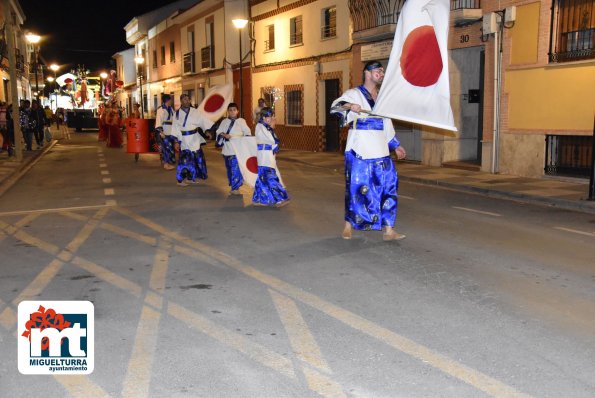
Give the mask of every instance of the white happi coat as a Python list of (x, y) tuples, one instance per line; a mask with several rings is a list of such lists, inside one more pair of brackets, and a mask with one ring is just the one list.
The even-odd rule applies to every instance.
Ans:
[(205, 131), (213, 126), (213, 122), (200, 113), (196, 108), (190, 107), (187, 114), (184, 109), (180, 108), (174, 115), (172, 127), (172, 133), (181, 143), (181, 150), (199, 151), (201, 145), (206, 143), (205, 139), (197, 132), (190, 135), (183, 135), (183, 132), (192, 131), (199, 128)]
[(278, 147), (271, 133), (267, 130), (265, 126), (260, 123), (257, 123), (255, 131), (255, 135), (257, 144), (271, 145), (272, 148), (271, 150), (257, 150), (257, 158), (258, 166), (263, 166), (272, 168), (276, 168), (276, 163), (275, 156), (272, 149), (274, 149)]
[[(228, 133), (227, 132), (231, 123), (231, 119), (226, 117), (221, 123), (217, 131), (217, 137), (221, 134), (231, 134), (231, 141), (234, 137), (251, 136), (251, 131), (246, 122), (243, 118), (237, 118), (231, 129)], [(236, 154), (232, 145), (229, 141), (224, 141), (222, 151), (222, 155), (227, 156), (237, 155)]]
[[(345, 150), (346, 152), (352, 150), (363, 159), (372, 159), (385, 157), (390, 155), (388, 143), (395, 137), (395, 131), (391, 119), (374, 116), (363, 113), (357, 113), (350, 111), (331, 111), (343, 116), (345, 123), (351, 123), (351, 127), (349, 130)], [(371, 111), (370, 105), (361, 91), (356, 88), (348, 90), (340, 97), (335, 100), (331, 107), (337, 106), (339, 102), (344, 102), (361, 105), (362, 110)], [(362, 130), (357, 128), (358, 119), (362, 124), (366, 121), (360, 119), (371, 119), (369, 118), (381, 119), (383, 123), (382, 129), (369, 130), (371, 129)]]
[(173, 109), (171, 115), (168, 111), (168, 109), (162, 106), (157, 109), (156, 116), (155, 128), (162, 128), (164, 135), (171, 135), (173, 119), (174, 115)]

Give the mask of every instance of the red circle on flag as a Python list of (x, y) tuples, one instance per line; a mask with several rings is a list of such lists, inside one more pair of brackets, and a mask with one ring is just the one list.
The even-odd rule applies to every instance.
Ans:
[(443, 68), (442, 60), (436, 36), (433, 27), (428, 25), (424, 25), (412, 30), (407, 37), (404, 43), (400, 62), (403, 75), (406, 80), (411, 84), (415, 86), (426, 87), (435, 84), (439, 78)]
[(222, 106), (224, 104), (225, 100), (221, 95), (217, 94), (214, 94), (208, 98), (205, 103), (204, 108), (205, 111), (211, 113), (218, 111)]
[(246, 168), (251, 172), (255, 174), (259, 173), (258, 172), (258, 167), (257, 158), (254, 156), (250, 157), (246, 160)]

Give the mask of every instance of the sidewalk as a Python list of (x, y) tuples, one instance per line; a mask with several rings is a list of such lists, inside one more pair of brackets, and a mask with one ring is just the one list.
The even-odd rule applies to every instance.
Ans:
[[(455, 190), (476, 193), (494, 197), (519, 201), (527, 203), (546, 205), (588, 213), (595, 214), (595, 201), (588, 201), (589, 180), (573, 179), (560, 179), (548, 177), (540, 178), (528, 178), (449, 168), (425, 166), (415, 163), (399, 161), (396, 165), (400, 180), (429, 185), (433, 185)], [(343, 172), (343, 156), (339, 153), (320, 152), (316, 153), (299, 151), (281, 150), (278, 155), (279, 161), (289, 161), (307, 164), (315, 167), (330, 168)]]
[[(438, 167), (427, 166), (409, 162), (397, 162), (397, 169), (400, 180), (429, 185), (433, 185), (455, 190), (476, 193), (494, 197), (535, 204), (547, 205), (560, 208), (588, 213), (595, 214), (595, 201), (587, 201), (589, 184), (587, 180), (571, 179), (565, 180), (546, 177), (542, 178), (530, 178)], [(5, 192), (25, 174), (43, 154), (51, 149), (58, 141), (54, 140), (40, 150), (24, 151), (23, 163), (16, 162), (13, 157), (9, 158), (5, 152), (0, 153), (0, 196)], [(278, 160), (300, 163), (315, 167), (334, 169), (338, 172), (343, 173), (343, 154), (330, 152), (308, 152), (288, 150), (282, 150), (278, 156)], [(52, 129), (55, 138), (57, 133)]]
[[(23, 150), (23, 158), (21, 162), (17, 161), (14, 155), (9, 157), (7, 151), (0, 152), (0, 197), (11, 187), (35, 164), (37, 160), (53, 147), (58, 142), (54, 138), (50, 143), (44, 141), (44, 147), (30, 151)], [(57, 131), (51, 130), (51, 131), (55, 138)]]

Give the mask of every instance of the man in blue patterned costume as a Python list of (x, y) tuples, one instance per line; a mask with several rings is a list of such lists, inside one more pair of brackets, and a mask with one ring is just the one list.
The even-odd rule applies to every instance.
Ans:
[(360, 230), (380, 230), (384, 227), (383, 236), (384, 241), (400, 240), (406, 237), (393, 229), (396, 220), (398, 179), (395, 167), (390, 155), (390, 151), (395, 151), (398, 159), (405, 159), (406, 153), (395, 134), (394, 128), (390, 119), (364, 113), (359, 111), (372, 111), (384, 76), (384, 69), (379, 61), (370, 61), (365, 64), (363, 74), (364, 84), (353, 89), (348, 90), (340, 97), (333, 102), (331, 112), (340, 115), (350, 127), (346, 144), (345, 157), (346, 190), (345, 201), (345, 225), (342, 235), (343, 239), (351, 239), (353, 228)]
[(213, 123), (195, 108), (191, 107), (191, 102), (190, 97), (186, 94), (182, 94), (180, 98), (181, 102), (181, 107), (175, 114), (172, 126), (172, 134), (179, 140), (180, 154), (180, 159), (176, 171), (176, 176), (179, 186), (187, 186), (185, 180), (190, 183), (196, 183), (197, 178), (207, 180), (207, 167), (205, 158), (201, 146), (206, 144), (206, 139), (207, 135), (206, 130), (211, 128)]
[(163, 167), (167, 170), (171, 170), (175, 168), (175, 151), (176, 137), (171, 134), (174, 112), (172, 108), (172, 97), (168, 94), (162, 94), (162, 106), (157, 109), (156, 116), (155, 128), (160, 136), (161, 144), (161, 152)]

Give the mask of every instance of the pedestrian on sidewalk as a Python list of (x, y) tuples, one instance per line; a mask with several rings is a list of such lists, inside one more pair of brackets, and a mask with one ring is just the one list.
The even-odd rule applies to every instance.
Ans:
[(206, 160), (201, 147), (206, 144), (206, 138), (208, 138), (208, 134), (207, 130), (211, 128), (214, 123), (203, 115), (195, 108), (192, 107), (190, 98), (188, 94), (183, 94), (180, 96), (181, 106), (175, 113), (172, 125), (172, 134), (177, 138), (176, 149), (180, 150), (180, 159), (176, 171), (177, 182), (179, 186), (186, 186), (190, 183), (197, 183), (196, 178), (206, 180), (208, 177)]
[(401, 147), (390, 119), (362, 113), (373, 109), (384, 75), (384, 68), (379, 61), (370, 61), (365, 64), (363, 71), (363, 84), (347, 91), (332, 103), (331, 112), (343, 118), (342, 122), (350, 126), (345, 151), (346, 194), (345, 199), (345, 225), (341, 236), (345, 239), (351, 239), (353, 227), (357, 230), (380, 230), (384, 227), (383, 240), (388, 241), (404, 239), (405, 235), (398, 233), (394, 229), (396, 219), (398, 199), (397, 200), (398, 176), (389, 152), (395, 151), (398, 159), (403, 159), (406, 155), (405, 149)]
[(228, 105), (227, 112), (228, 117), (223, 120), (217, 130), (216, 146), (222, 148), (222, 154), (224, 158), (230, 188), (231, 188), (230, 194), (234, 195), (239, 193), (239, 189), (243, 183), (243, 178), (239, 167), (238, 162), (234, 148), (230, 141), (235, 137), (251, 136), (251, 131), (244, 119), (238, 117), (239, 112), (237, 104), (232, 102)]
[(156, 117), (155, 128), (159, 136), (161, 152), (161, 159), (164, 169), (169, 170), (175, 169), (176, 160), (175, 157), (175, 144), (178, 142), (176, 137), (172, 133), (172, 127), (174, 112), (172, 106), (173, 98), (168, 94), (162, 94), (162, 106), (158, 110), (157, 108)]
[(30, 110), (31, 102), (28, 100), (23, 100), (19, 110), (19, 121), (21, 128), (22, 133), (25, 141), (27, 151), (31, 151), (32, 149), (33, 130), (31, 124), (31, 108)]
[(281, 207), (289, 203), (290, 199), (281, 179), (276, 163), (275, 155), (279, 150), (280, 141), (274, 130), (275, 124), (273, 108), (268, 107), (263, 107), (260, 113), (260, 118), (256, 126), (255, 134), (257, 142), (257, 151), (258, 172), (252, 200), (255, 206), (272, 206)]
[(42, 109), (37, 100), (32, 100), (31, 104), (30, 119), (30, 123), (37, 145), (37, 149), (43, 148), (44, 144), (44, 130), (46, 123), (46, 119), (44, 110)]

